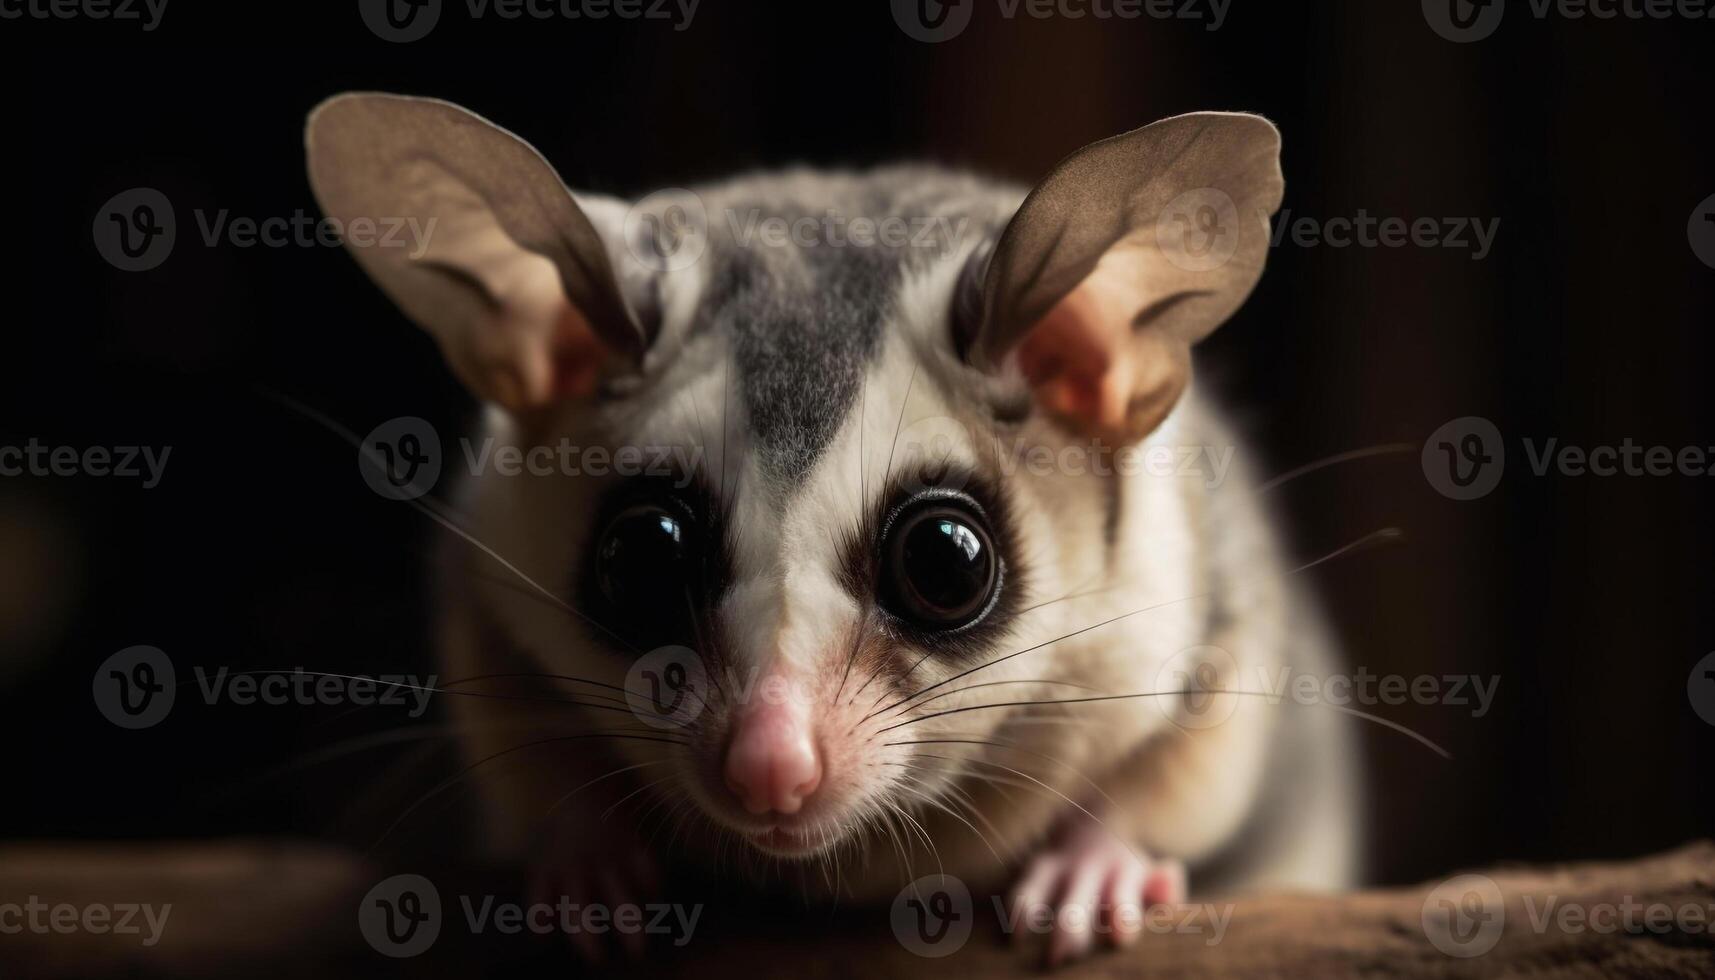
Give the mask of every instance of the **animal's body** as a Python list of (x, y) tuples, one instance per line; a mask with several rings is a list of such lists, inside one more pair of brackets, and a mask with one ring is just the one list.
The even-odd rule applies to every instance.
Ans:
[[(1080, 151), (1033, 191), (928, 167), (757, 175), (633, 204), (569, 192), (526, 145), (459, 109), (426, 100), (354, 95), (327, 103), (310, 122), (311, 177), (329, 214), (437, 218), (426, 257), (357, 250), (367, 270), (442, 343), (454, 368), (490, 406), (477, 445), (544, 464), (512, 475), (490, 466), (459, 489), (464, 525), (440, 593), (446, 677), (507, 698), (456, 698), (471, 761), (508, 756), (488, 795), (488, 843), (539, 865), (545, 885), (592, 894), (644, 888), (650, 854), (664, 846), (737, 872), (797, 868), (794, 887), (851, 901), (883, 900), (936, 866), (978, 889), (1059, 905), (1179, 900), (1189, 876), (1198, 889), (1347, 886), (1359, 871), (1355, 751), (1338, 714), (1255, 696), (1283, 670), (1326, 678), (1335, 668), (1328, 638), (1285, 558), (1238, 439), (1189, 381), (1189, 347), (1236, 308), (1259, 276), (1280, 188), (1275, 130), (1254, 116), (1182, 116)], [(1074, 927), (1055, 937), (1056, 955), (1086, 950), (1093, 936)]]

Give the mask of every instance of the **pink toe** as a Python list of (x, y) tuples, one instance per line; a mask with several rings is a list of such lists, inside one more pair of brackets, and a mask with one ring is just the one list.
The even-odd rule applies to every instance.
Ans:
[(1051, 966), (1085, 955), (1092, 946), (1094, 920), (1101, 888), (1108, 875), (1109, 865), (1102, 854), (1089, 854), (1075, 862), (1059, 901), (1049, 955)]
[(1141, 857), (1135, 860), (1122, 860), (1112, 872), (1104, 889), (1104, 918), (1108, 941), (1116, 945), (1129, 945), (1141, 935), (1143, 905), (1147, 881), (1151, 870), (1150, 861)]
[(1186, 900), (1187, 890), (1185, 869), (1179, 861), (1165, 861), (1156, 865), (1152, 870), (1145, 889), (1145, 900), (1150, 904), (1180, 904)]

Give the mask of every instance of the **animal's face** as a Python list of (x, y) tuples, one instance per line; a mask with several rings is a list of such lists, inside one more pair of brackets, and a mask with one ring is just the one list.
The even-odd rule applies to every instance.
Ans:
[(625, 242), (618, 207), (590, 200), (585, 208), (607, 233), (613, 259), (654, 295), (635, 295), (634, 306), (663, 310), (646, 380), (631, 377), (590, 405), (564, 405), (530, 431), (503, 422), (520, 444), (633, 447), (646, 473), (491, 483), (483, 509), (512, 514), (530, 559), (591, 622), (547, 612), (532, 650), (545, 672), (591, 677), (630, 691), (629, 702), (674, 743), (615, 740), (633, 764), (670, 758), (674, 781), (711, 819), (776, 855), (831, 847), (867, 819), (895, 822), (893, 807), (940, 795), (964, 746), (927, 740), (993, 733), (1007, 712), (979, 711), (895, 727), (927, 713), (982, 701), (1020, 700), (1049, 688), (1016, 682), (1053, 674), (1040, 661), (998, 665), (973, 676), (974, 694), (946, 682), (1058, 620), (1025, 609), (1073, 579), (1099, 582), (1101, 549), (1059, 550), (1054, 540), (1099, 540), (1108, 489), (1100, 480), (1033, 478), (1006, 456), (1016, 441), (1055, 435), (1029, 431), (1030, 394), (1022, 379), (993, 376), (962, 361), (953, 325), (968, 267), (987, 253), (1022, 195), (1009, 189), (920, 171), (900, 171), (860, 181), (801, 176), (697, 191), (701, 206), (723, 216), (768, 206), (760, 191), (776, 188), (769, 216), (869, 206), (907, 221), (943, 215), (968, 238), (912, 247), (745, 242), (722, 217), (711, 221), (696, 265), (644, 276), (648, 243)]
[[(570, 195), (527, 147), (456, 108), (382, 96), (336, 99), (311, 120), (311, 174), (330, 213), (437, 217), (441, 235), (420, 260), (360, 250), (366, 269), (441, 341), (456, 371), (493, 402), (491, 437), (559, 461), (528, 479), (480, 476), (471, 488), (479, 538), (556, 605), (501, 597), (519, 643), (572, 699), (607, 706), (594, 720), (638, 766), (763, 852), (787, 857), (826, 851), (871, 829), (902, 833), (914, 810), (958, 804), (952, 781), (963, 761), (1029, 698), (1065, 696), (1072, 677), (1063, 649), (1030, 658), (1070, 630), (1065, 598), (1116, 584), (1109, 539), (1126, 489), (1100, 457), (1157, 431), (1184, 387), (1189, 343), (1218, 324), (1253, 284), (1279, 188), (1272, 128), (1250, 116), (1180, 117), (1070, 157), (1028, 200), (1005, 187), (925, 169), (753, 178), (639, 204)], [(1228, 261), (1200, 269), (1159, 217), (1169, 203), (1201, 188), (1228, 202)]]

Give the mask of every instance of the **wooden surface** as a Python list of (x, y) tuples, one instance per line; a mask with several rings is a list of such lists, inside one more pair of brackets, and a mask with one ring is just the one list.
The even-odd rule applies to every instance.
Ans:
[[(1715, 915), (1715, 844), (1700, 842), (1646, 859), (1545, 869), (1507, 868), (1482, 871), (1502, 897), (1504, 913), (1470, 905), (1474, 878), (1436, 892), (1446, 879), (1412, 887), (1329, 897), (1278, 895), (1239, 899), (1218, 943), (1205, 916), (1196, 931), (1155, 932), (1123, 952), (1096, 957), (1057, 972), (1065, 978), (1280, 976), (1345, 977), (1613, 976), (1715, 977), (1715, 945), (1707, 925)], [(449, 926), (429, 952), (409, 961), (385, 958), (364, 945), (356, 912), (369, 888), (387, 875), (344, 852), (309, 845), (234, 842), (213, 844), (64, 846), (13, 844), (0, 849), (0, 906), (35, 899), (47, 904), (173, 903), (158, 944), (144, 949), (138, 937), (30, 931), (0, 933), (0, 976), (104, 978), (275, 976), (360, 977), (395, 976), (576, 976), (595, 971), (576, 965), (557, 943), (515, 937), (471, 939)], [(699, 928), (683, 949), (651, 949), (642, 974), (725, 979), (1039, 975), (1036, 951), (1003, 941), (989, 903), (976, 901), (973, 933), (950, 957), (918, 957), (896, 939), (887, 909), (813, 910), (710, 897)], [(1471, 957), (1450, 956), (1431, 943), (1431, 933), (1445, 937), (1438, 900), (1445, 896), (1473, 910)], [(503, 878), (438, 876), (449, 918), (459, 916), (450, 894), (506, 894)], [(638, 975), (637, 964), (619, 964), (614, 975)], [(1480, 921), (1497, 922), (1487, 934), (1475, 928)], [(16, 923), (0, 912), (0, 927)]]

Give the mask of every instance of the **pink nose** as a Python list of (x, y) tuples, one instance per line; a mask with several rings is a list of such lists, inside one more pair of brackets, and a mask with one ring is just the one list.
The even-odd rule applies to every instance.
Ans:
[(749, 813), (760, 815), (771, 811), (783, 814), (796, 814), (820, 784), (822, 769), (807, 720), (786, 705), (765, 705), (739, 719), (727, 751), (724, 770), (726, 784)]

